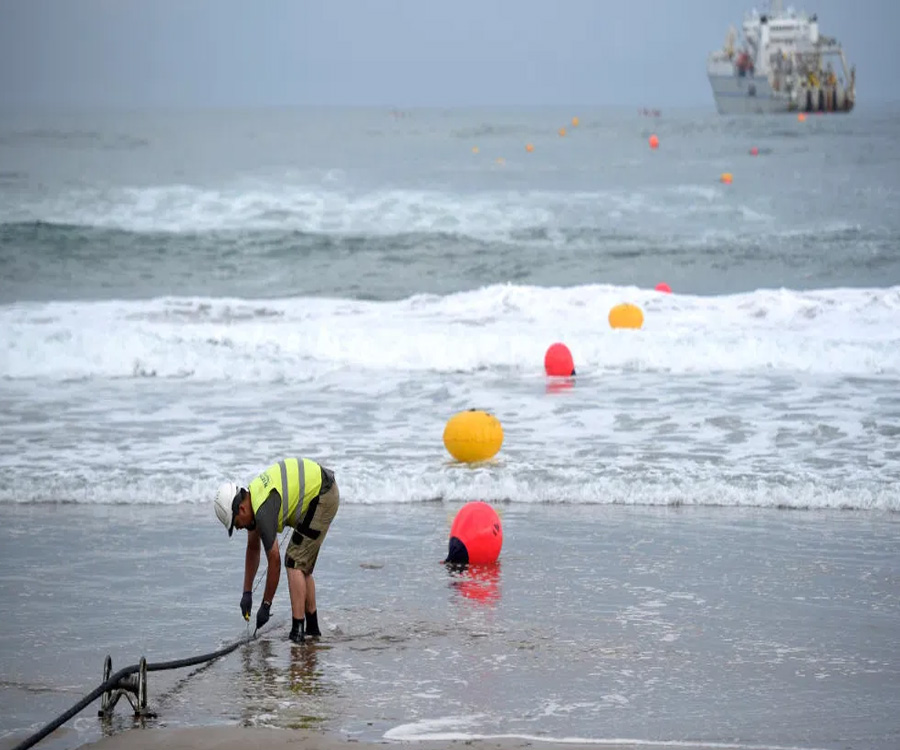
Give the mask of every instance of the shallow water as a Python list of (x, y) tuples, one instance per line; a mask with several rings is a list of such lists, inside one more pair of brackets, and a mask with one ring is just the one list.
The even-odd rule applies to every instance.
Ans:
[[(226, 476), (245, 481), (282, 456), (304, 454), (337, 471), (343, 506), (318, 568), (325, 639), (316, 648), (289, 649), (283, 590), (271, 628), (250, 645), (196, 673), (151, 673), (150, 695), (162, 725), (240, 723), (316, 727), (355, 739), (390, 740), (499, 734), (877, 749), (898, 747), (896, 511), (900, 511), (900, 182), (896, 111), (861, 109), (850, 117), (722, 118), (706, 112), (678, 112), (652, 119), (619, 110), (420, 110), (403, 115), (378, 110), (0, 115), (0, 485), (0, 595), (8, 606), (0, 627), (0, 732), (35, 730), (99, 682), (107, 653), (116, 667), (208, 652), (247, 633), (239, 614), (241, 543), (228, 543), (208, 507), (215, 486)], [(455, 509), (477, 498), (501, 507), (507, 534), (499, 570), (453, 579), (440, 564)], [(467, 467), (451, 462), (440, 438), (449, 417), (472, 407), (492, 411), (504, 427), (503, 449), (488, 463)], [(87, 710), (53, 739), (63, 749), (132, 725), (122, 705), (106, 728)], [(543, 354), (557, 340), (570, 346), (578, 375), (572, 381), (544, 377)], [(644, 310), (642, 330), (611, 329), (607, 314), (624, 301)], [(556, 131), (576, 113), (582, 124), (561, 139)]]
[[(896, 642), (900, 597), (900, 567), (896, 553), (897, 518), (879, 513), (501, 505), (505, 539), (499, 568), (454, 575), (440, 564), (455, 505), (433, 502), (425, 505), (343, 506), (317, 566), (320, 618), (325, 636), (317, 645), (293, 646), (286, 639), (289, 621), (284, 581), (276, 597), (272, 622), (255, 642), (205, 668), (149, 674), (150, 704), (160, 715), (150, 724), (168, 726), (229, 723), (314, 728), (361, 740), (414, 739), (447, 734), (681, 740), (835, 748), (891, 748), (900, 736), (895, 707), (900, 696)], [(2, 509), (3, 587), (12, 603), (2, 644), (4, 731), (43, 725), (100, 682), (103, 657), (109, 652), (115, 670), (144, 656), (152, 663), (211, 651), (247, 633), (238, 609), (243, 546), (192, 506), (135, 509), (127, 506), (51, 506)], [(88, 709), (56, 744), (71, 748), (99, 735), (102, 726)], [(128, 706), (121, 703), (107, 732), (130, 726)]]

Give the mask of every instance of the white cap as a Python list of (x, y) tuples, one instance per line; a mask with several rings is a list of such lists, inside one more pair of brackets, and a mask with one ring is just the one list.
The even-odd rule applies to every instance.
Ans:
[(214, 502), (214, 507), (216, 515), (220, 522), (226, 527), (229, 537), (232, 535), (234, 526), (234, 508), (235, 500), (240, 501), (240, 488), (235, 482), (229, 481), (225, 481), (218, 487)]

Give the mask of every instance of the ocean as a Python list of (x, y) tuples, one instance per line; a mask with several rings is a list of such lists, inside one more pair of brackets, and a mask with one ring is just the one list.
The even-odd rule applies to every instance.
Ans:
[[(663, 112), (658, 118), (623, 109), (390, 110), (347, 109), (0, 114), (0, 591), (8, 611), (0, 628), (0, 742), (12, 746), (100, 684), (106, 654), (116, 667), (206, 653), (247, 634), (239, 612), (244, 536), (229, 540), (210, 507), (216, 485), (229, 476), (244, 482), (283, 456), (305, 455), (334, 470), (343, 503), (315, 570), (325, 639), (299, 653), (287, 644), (287, 585), (282, 581), (267, 632), (204, 670), (151, 674), (149, 688), (156, 726), (229, 724), (305, 727), (367, 742), (514, 736), (703, 746), (891, 749), (900, 744), (900, 554), (900, 146), (895, 109), (861, 109), (848, 116), (725, 118), (704, 110)], [(455, 511), (471, 499), (494, 503), (504, 522), (500, 567), (454, 575), (440, 566)], [(487, 410), (504, 426), (503, 449), (487, 464), (458, 465), (443, 447), (446, 420), (470, 407)], [(125, 703), (110, 724), (89, 708), (43, 744), (67, 750), (133, 726)], [(570, 347), (578, 374), (572, 379), (547, 378), (542, 358), (554, 341)], [(641, 330), (611, 329), (607, 313), (623, 301), (643, 309)]]

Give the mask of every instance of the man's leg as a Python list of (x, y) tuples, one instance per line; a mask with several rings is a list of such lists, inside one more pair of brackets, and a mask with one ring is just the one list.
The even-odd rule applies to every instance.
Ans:
[(291, 640), (299, 641), (303, 639), (305, 619), (305, 633), (316, 636), (320, 635), (317, 619), (315, 582), (312, 576), (320, 548), (339, 506), (339, 494), (336, 483), (332, 482), (332, 486), (315, 500), (315, 507), (311, 505), (312, 517), (303, 528), (299, 527), (292, 537), (285, 554), (292, 608), (293, 624), (290, 636)]
[(320, 636), (321, 632), (318, 625), (317, 616), (316, 593), (315, 582), (312, 574), (307, 576), (306, 595), (305, 609), (306, 633), (311, 636)]
[(305, 610), (307, 613), (316, 611), (316, 591), (315, 582), (312, 574), (309, 574), (306, 578), (306, 589)]
[(304, 609), (304, 605), (308, 597), (308, 591), (306, 575), (299, 568), (288, 568), (287, 571), (292, 614), (293, 618), (303, 619), (305, 613)]

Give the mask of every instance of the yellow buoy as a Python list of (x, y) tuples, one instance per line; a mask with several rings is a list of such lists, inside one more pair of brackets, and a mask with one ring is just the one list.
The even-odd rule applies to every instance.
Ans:
[(458, 413), (448, 420), (443, 433), (444, 444), (449, 453), (457, 460), (463, 462), (473, 462), (484, 461), (492, 457), (500, 450), (503, 440), (503, 432), (502, 425), (496, 417), (483, 411), (473, 409)]
[(472, 149), (471, 148), (473, 154), (478, 154), (479, 152), (479, 147), (477, 146), (473, 146)]
[(566, 135), (566, 130), (564, 127), (560, 127), (558, 131), (558, 135), (561, 137), (565, 137)]
[(610, 310), (608, 318), (611, 328), (625, 328), (638, 329), (642, 327), (644, 319), (643, 312), (638, 306), (628, 303), (624, 303), (615, 306)]
[(571, 119), (571, 123), (572, 127), (578, 127), (580, 123), (579, 117), (575, 116)]
[(725, 172), (720, 175), (720, 181), (725, 184), (731, 184), (733, 180), (733, 175), (729, 172)]

